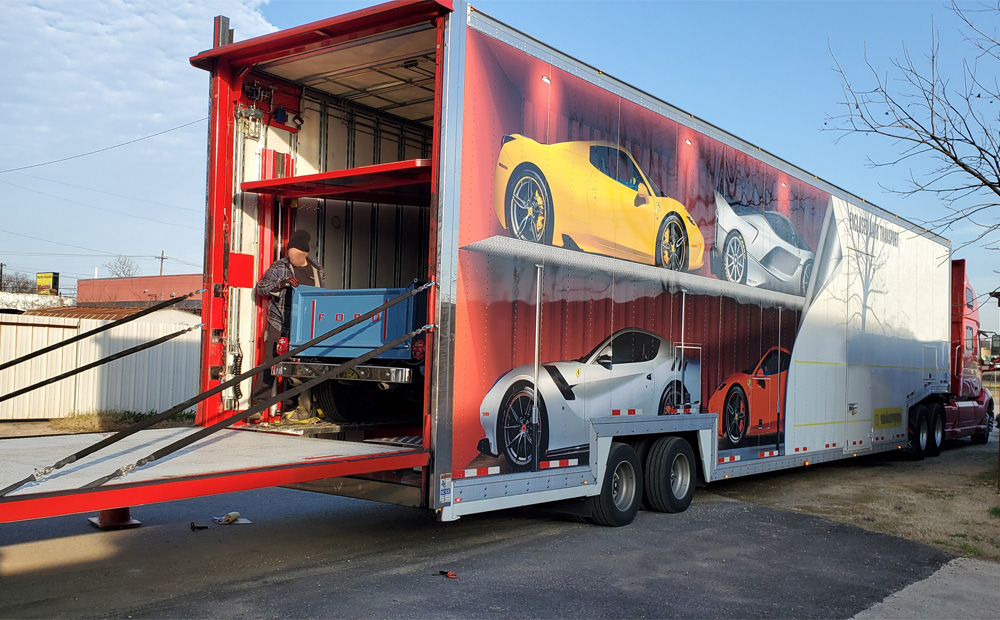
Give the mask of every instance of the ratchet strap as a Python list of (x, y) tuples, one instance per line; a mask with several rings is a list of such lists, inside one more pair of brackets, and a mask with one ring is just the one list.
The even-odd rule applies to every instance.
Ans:
[(121, 351), (85, 365), (15, 391), (0, 396), (0, 403), (80, 373), (163, 343), (195, 329), (201, 328), (204, 324), (197, 324), (137, 346)]
[(161, 309), (166, 308), (197, 294), (203, 293), (206, 289), (201, 289), (187, 294), (183, 296), (157, 303), (137, 313), (124, 317), (54, 344), (32, 352), (10, 361), (0, 364), (0, 371), (81, 340), (148, 315)]
[(264, 410), (281, 401), (313, 387), (323, 381), (334, 378), (343, 372), (369, 360), (378, 355), (430, 329), (432, 325), (426, 325), (323, 373), (307, 382), (283, 392), (245, 410), (237, 413), (211, 426), (205, 427), (170, 444), (137, 461), (133, 464), (121, 467), (110, 474), (80, 487), (80, 489), (95, 488), (145, 465), (167, 456), (201, 439)]
[[(370, 319), (385, 310), (414, 296), (435, 285), (433, 281), (412, 289), (364, 314), (353, 319), (290, 350), (286, 353), (265, 360), (257, 366), (150, 418), (146, 418), (123, 430), (60, 460), (53, 465), (38, 469), (32, 474), (0, 491), (0, 497), (28, 483), (40, 480), (52, 472), (100, 450), (137, 432), (169, 418), (210, 397), (220, 393), (226, 389), (254, 376), (276, 364), (297, 355), (302, 351), (343, 331)], [(286, 398), (284, 391), (280, 398), (271, 398), (261, 411)], [(406, 338), (392, 345), (397, 345)]]

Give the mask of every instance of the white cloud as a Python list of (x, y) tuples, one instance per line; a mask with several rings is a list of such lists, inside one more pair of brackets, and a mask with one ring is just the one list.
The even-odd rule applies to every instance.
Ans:
[[(0, 170), (54, 160), (128, 141), (208, 116), (208, 73), (190, 66), (188, 58), (212, 46), (213, 16), (227, 14), (240, 29), (235, 36), (239, 41), (276, 30), (258, 12), (264, 0), (161, 1), (148, 0), (5, 0), (0, 11), (0, 126)], [(15, 173), (0, 174), (0, 229), (123, 254), (158, 254), (160, 249), (193, 262), (201, 261), (207, 123), (201, 123), (166, 135), (96, 155)], [(82, 252), (0, 233), (0, 260), (28, 271), (60, 270), (92, 274), (93, 266), (105, 262), (97, 258), (52, 260), (9, 254), (18, 250), (38, 252)], [(41, 181), (35, 176), (181, 207), (173, 209)], [(76, 202), (124, 212), (177, 225), (161, 225), (80, 205)], [(168, 265), (168, 272), (192, 272), (198, 267)], [(157, 273), (159, 263), (143, 261), (144, 273)]]

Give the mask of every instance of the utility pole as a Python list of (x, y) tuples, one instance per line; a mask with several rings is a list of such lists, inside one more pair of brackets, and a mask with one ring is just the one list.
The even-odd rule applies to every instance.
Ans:
[(161, 277), (163, 274), (163, 267), (165, 259), (165, 251), (161, 249), (161, 257), (160, 255), (159, 259), (161, 262), (159, 274)]
[(3, 290), (3, 268), (5, 265), (4, 263), (0, 263), (0, 292), (4, 291)]

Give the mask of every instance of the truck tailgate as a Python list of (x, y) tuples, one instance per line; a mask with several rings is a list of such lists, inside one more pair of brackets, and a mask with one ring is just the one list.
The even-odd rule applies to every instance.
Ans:
[[(427, 451), (413, 448), (311, 438), (228, 429), (133, 471), (100, 487), (85, 490), (80, 487), (130, 464), (199, 429), (187, 427), (141, 431), (52, 473), (41, 480), (26, 485), (0, 498), (0, 522), (6, 522), (145, 504), (219, 493), (304, 482), (326, 478), (425, 466), (430, 456)], [(0, 489), (102, 439), (105, 434), (79, 434), (6, 439), (0, 440)]]

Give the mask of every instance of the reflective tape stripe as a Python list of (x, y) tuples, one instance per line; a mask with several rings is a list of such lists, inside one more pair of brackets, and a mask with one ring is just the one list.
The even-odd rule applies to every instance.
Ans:
[(453, 479), (461, 479), (500, 474), (500, 466), (492, 466), (494, 467), (459, 470), (459, 471), (453, 473)]
[(726, 463), (740, 461), (740, 455), (735, 455), (737, 456), (721, 457), (718, 460), (719, 463)]
[(542, 461), (539, 465), (539, 469), (547, 469), (564, 467), (577, 466), (579, 463), (578, 459), (564, 459), (562, 460)]

